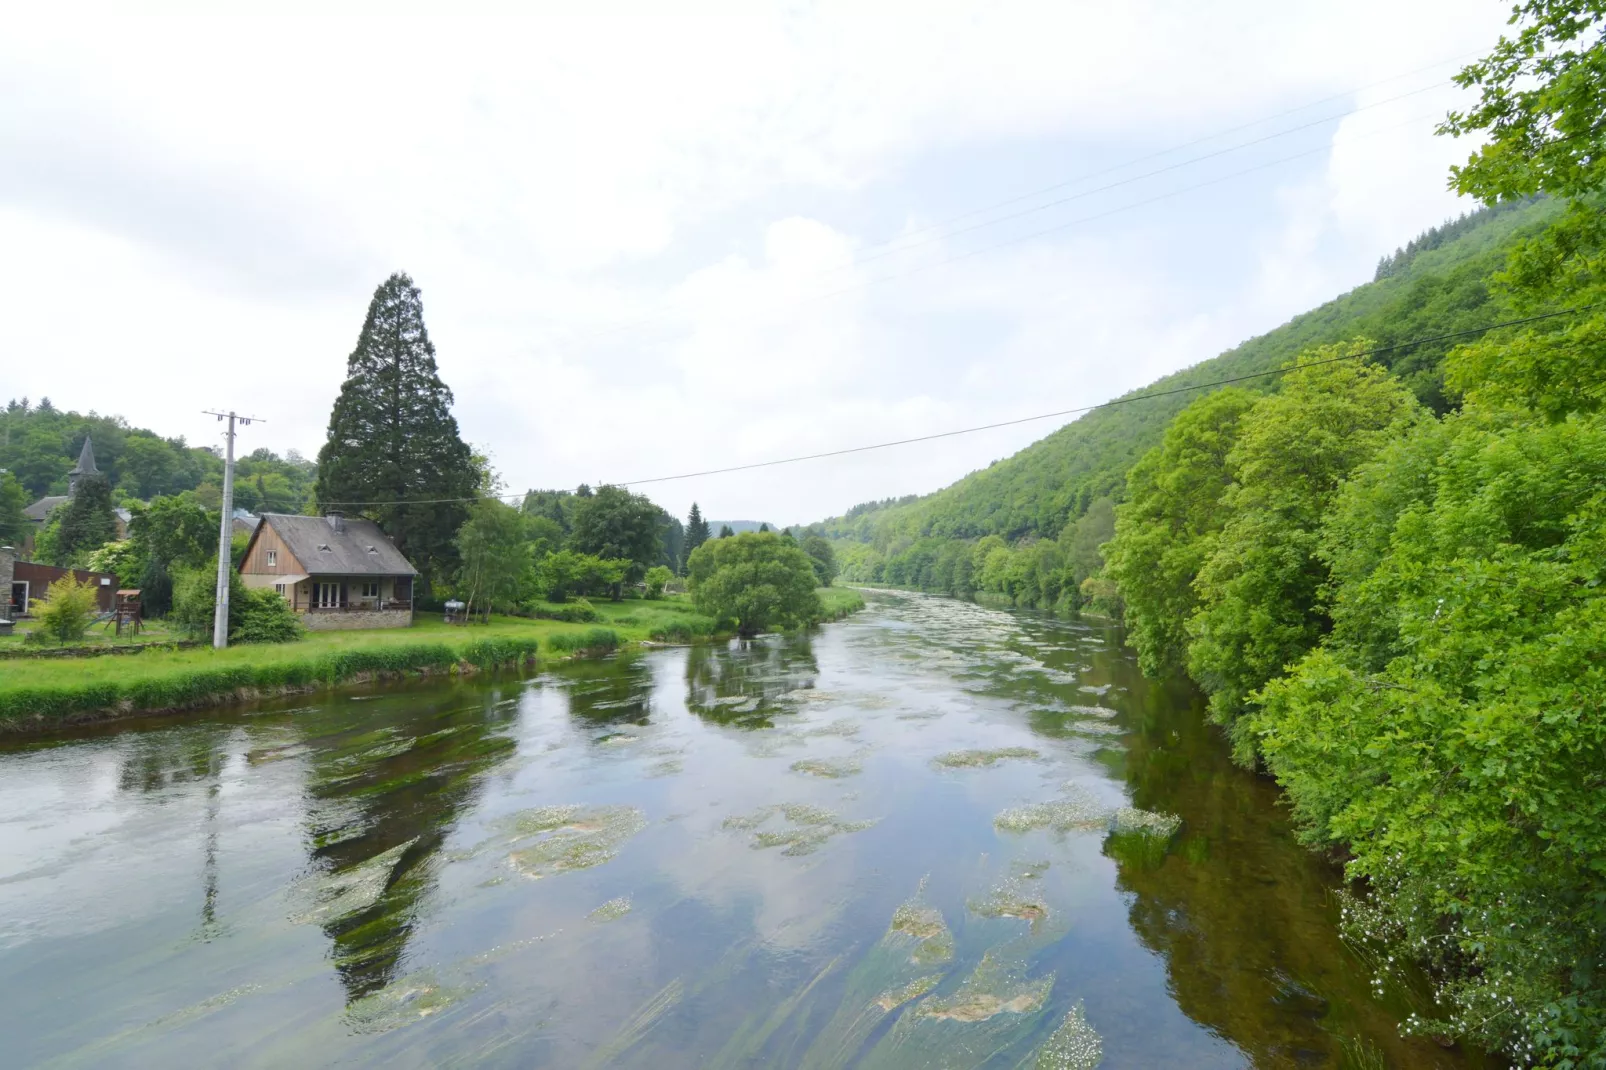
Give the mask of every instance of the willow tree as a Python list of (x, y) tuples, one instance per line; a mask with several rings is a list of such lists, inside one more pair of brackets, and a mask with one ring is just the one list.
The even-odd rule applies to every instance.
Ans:
[(407, 275), (397, 272), (376, 289), (355, 349), (348, 358), (347, 375), (330, 416), (327, 441), (319, 453), (316, 497), (321, 507), (359, 513), (375, 519), (426, 578), (439, 577), (456, 562), (454, 537), (468, 515), (468, 503), (477, 493), (481, 475), (451, 413), (452, 393), (439, 377), (434, 348), (425, 329), (420, 292)]

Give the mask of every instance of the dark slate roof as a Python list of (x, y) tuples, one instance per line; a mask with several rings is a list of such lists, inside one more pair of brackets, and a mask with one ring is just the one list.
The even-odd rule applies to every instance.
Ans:
[(90, 437), (86, 436), (76, 465), (69, 473), (69, 475), (85, 475), (100, 474), (97, 467)]
[(358, 575), (415, 576), (417, 572), (373, 520), (346, 518), (343, 532), (337, 532), (327, 518), (282, 514), (263, 513), (260, 520), (276, 532), (309, 575)]
[(37, 522), (44, 522), (52, 511), (69, 500), (69, 496), (61, 495), (45, 496), (25, 508), (24, 513), (28, 518)]

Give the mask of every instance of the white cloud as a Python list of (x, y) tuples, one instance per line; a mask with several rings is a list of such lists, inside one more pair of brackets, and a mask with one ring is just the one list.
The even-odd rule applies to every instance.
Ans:
[[(490, 446), (513, 487), (638, 478), (910, 436), (1097, 400), (1204, 357), (1364, 278), (1378, 255), (1453, 211), (1441, 177), (1457, 150), (1415, 128), (1368, 134), (1445, 98), (1427, 95), (1361, 112), (1350, 120), (956, 238), (844, 268), (885, 236), (1488, 46), (1505, 16), (1445, 0), (1315, 10), (1257, 0), (1206, 6), (1151, 2), (1136, 4), (702, 6), (665, 17), (622, 9), (511, 20), (477, 17), (35, 18), (0, 43), (0, 172), (1, 393), (40, 396), (210, 442), (199, 408), (235, 403), (269, 419), (252, 443), (315, 451), (370, 289), (393, 268), (415, 275), (466, 438)], [(838, 511), (864, 498), (932, 489), (1047, 432), (1053, 424), (650, 489), (676, 512), (698, 497), (713, 515), (792, 520)], [(1176, 191), (1332, 136), (1332, 150), (1193, 192)], [(986, 244), (1156, 198), (1164, 199), (944, 265)], [(1443, 78), (1443, 67), (1367, 89), (1364, 104)], [(1235, 136), (1244, 139), (1325, 111), (1316, 109)]]

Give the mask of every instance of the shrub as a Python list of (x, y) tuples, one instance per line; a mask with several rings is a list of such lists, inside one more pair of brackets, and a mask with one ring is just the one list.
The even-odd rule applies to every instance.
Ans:
[(717, 634), (719, 629), (716, 620), (698, 615), (673, 621), (662, 626), (651, 633), (651, 639), (662, 642), (687, 643)]
[(817, 620), (823, 612), (816, 590), (817, 579), (811, 558), (790, 539), (768, 532), (752, 532), (704, 543), (689, 557), (689, 585), (699, 610), (709, 617), (738, 620), (740, 635), (751, 636), (769, 628), (798, 626)]
[(298, 640), (305, 634), (303, 625), (286, 600), (269, 588), (245, 589), (240, 600), (239, 623), (231, 632), (230, 641), (245, 643), (278, 643)]
[(40, 626), (36, 629), (63, 645), (82, 639), (97, 611), (96, 588), (91, 584), (79, 581), (73, 573), (69, 572), (48, 588), (47, 597), (34, 612)]
[(586, 598), (580, 597), (572, 602), (559, 606), (537, 604), (530, 612), (536, 619), (548, 619), (571, 623), (592, 623), (602, 620), (600, 612)]
[[(173, 592), (170, 619), (174, 626), (196, 639), (211, 635), (216, 604), (216, 561), (215, 556), (209, 565), (201, 568), (177, 570), (173, 576)], [(247, 592), (236, 571), (230, 570), (230, 608), (228, 625), (231, 633), (240, 625), (242, 612), (247, 598)]]
[(564, 632), (553, 635), (547, 641), (548, 649), (556, 653), (563, 652), (575, 652), (608, 651), (616, 649), (621, 645), (621, 639), (614, 630), (606, 628), (594, 628), (581, 632)]
[(662, 598), (666, 585), (675, 578), (673, 572), (665, 566), (659, 565), (647, 570), (644, 580), (647, 598), (656, 600)]

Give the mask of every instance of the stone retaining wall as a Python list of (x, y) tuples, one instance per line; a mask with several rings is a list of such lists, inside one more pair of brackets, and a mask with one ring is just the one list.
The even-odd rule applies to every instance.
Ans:
[(388, 609), (384, 610), (346, 610), (321, 612), (313, 611), (302, 614), (301, 620), (309, 630), (351, 630), (400, 627), (410, 627), (413, 618), (411, 609)]

